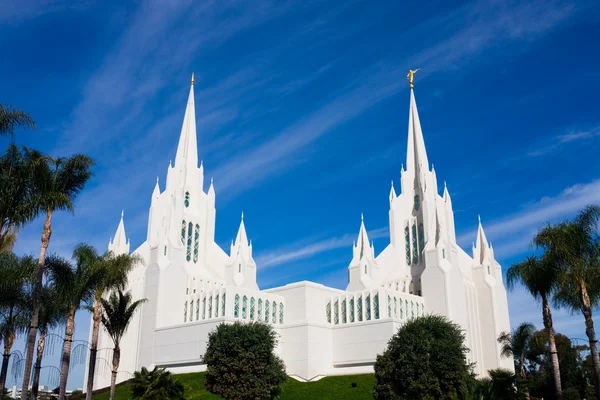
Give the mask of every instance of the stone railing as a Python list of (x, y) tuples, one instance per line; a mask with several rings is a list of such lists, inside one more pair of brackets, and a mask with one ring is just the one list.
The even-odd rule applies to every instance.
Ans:
[(425, 314), (423, 297), (412, 295), (407, 293), (381, 288), (357, 292), (352, 292), (342, 295), (332, 296), (326, 305), (325, 310), (327, 323), (334, 325), (341, 325), (381, 319), (385, 318), (405, 320), (423, 315)]

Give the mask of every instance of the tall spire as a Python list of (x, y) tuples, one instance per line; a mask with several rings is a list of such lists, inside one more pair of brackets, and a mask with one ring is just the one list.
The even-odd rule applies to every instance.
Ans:
[(411, 87), (410, 92), (409, 123), (408, 130), (407, 162), (407, 166), (406, 170), (415, 176), (429, 169), (429, 165), (423, 137), (420, 121), (413, 89)]
[(244, 220), (244, 216), (243, 211), (241, 215), (241, 220), (237, 235), (235, 241), (235, 246), (243, 245), (244, 246), (248, 246), (249, 244), (245, 227)]
[(175, 166), (180, 169), (185, 168), (197, 168), (198, 166), (197, 144), (195, 112), (194, 91), (194, 77), (192, 73), (192, 78), (187, 105), (185, 113), (176, 155)]
[(361, 224), (356, 244), (356, 248), (358, 251), (358, 260), (360, 260), (364, 257), (370, 255), (371, 249), (367, 232), (365, 227), (363, 214), (361, 212)]
[(482, 226), (481, 219), (479, 215), (478, 217), (479, 222), (478, 227), (477, 236), (475, 246), (473, 250), (473, 258), (479, 261), (480, 265), (484, 261), (487, 250), (489, 246), (484, 230)]
[(129, 241), (126, 239), (126, 234), (125, 232), (123, 216), (124, 216), (124, 211), (121, 212), (121, 218), (114, 237), (109, 243), (108, 250), (114, 253), (114, 255), (127, 254), (129, 253), (129, 249), (130, 245)]

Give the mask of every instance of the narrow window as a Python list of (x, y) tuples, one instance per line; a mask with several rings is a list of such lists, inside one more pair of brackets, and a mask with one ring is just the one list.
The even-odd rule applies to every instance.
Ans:
[(365, 299), (365, 319), (367, 320), (371, 320), (371, 309), (370, 311), (371, 303), (370, 297), (368, 294)]
[(181, 243), (184, 244), (185, 242), (186, 223), (186, 221), (184, 220), (182, 220), (181, 235)]
[(193, 322), (193, 309), (194, 303), (192, 299), (190, 302), (190, 313), (189, 311), (190, 319), (189, 317), (191, 323), (192, 320)]
[(346, 300), (342, 300), (341, 305), (341, 314), (342, 322), (344, 325), (347, 321), (346, 302)]
[(186, 301), (184, 305), (184, 322), (187, 322), (187, 316), (188, 306), (188, 302)]
[(367, 266), (365, 263), (364, 269), (364, 273), (367, 274)]
[(412, 228), (412, 240), (413, 256), (412, 254), (413, 260), (413, 264), (417, 264), (419, 261), (419, 257), (417, 243), (417, 230), (416, 225), (417, 224), (413, 223)]
[(327, 322), (330, 323), (331, 323), (331, 301), (327, 303), (326, 308), (326, 314)]
[(219, 315), (219, 295), (217, 294), (215, 298), (215, 317), (218, 317)]
[(424, 230), (423, 223), (419, 223), (418, 231), (419, 249), (420, 254), (423, 254), (424, 246), (425, 248), (424, 234)]
[(242, 318), (245, 319), (247, 318), (247, 296), (244, 295), (243, 297), (242, 310)]
[(194, 243), (193, 262), (196, 263), (197, 263), (198, 259), (199, 247), (199, 224), (196, 224), (195, 226), (194, 239)]
[(411, 318), (414, 318), (414, 304), (412, 300), (411, 303)]
[(408, 318), (409, 310), (408, 304), (408, 300), (405, 300), (405, 314), (406, 318)]
[(420, 206), (420, 199), (418, 195), (415, 195), (414, 198), (414, 208), (417, 212), (419, 210)]
[(258, 305), (257, 320), (260, 321), (262, 320), (262, 307), (263, 303), (262, 299), (259, 299), (258, 301)]
[(489, 265), (487, 266), (488, 274), (491, 274), (490, 270), (490, 266)]
[(186, 192), (185, 195), (184, 204), (186, 208), (189, 207), (189, 200), (190, 196), (189, 192)]
[(274, 325), (277, 321), (277, 304), (274, 300), (272, 303), (272, 323), (274, 323)]
[(168, 255), (167, 254), (167, 246), (164, 246), (164, 256)]
[(282, 324), (283, 324), (284, 318), (284, 304), (282, 303), (280, 303), (279, 310), (279, 323)]
[(221, 315), (224, 316), (225, 314), (226, 299), (226, 295), (224, 292), (221, 299)]
[(250, 301), (250, 320), (253, 321), (254, 321), (255, 317), (255, 299), (253, 296)]
[(198, 320), (199, 318), (200, 303), (200, 299), (198, 298), (196, 302), (196, 312), (195, 319)]
[(241, 264), (239, 264), (238, 267), (238, 272), (241, 273)]
[(202, 302), (202, 318), (203, 320), (206, 319), (206, 297), (203, 297)]
[(362, 311), (362, 298), (360, 295), (357, 299), (357, 319), (359, 322), (363, 320)]
[(188, 227), (187, 249), (186, 256), (186, 260), (189, 261), (191, 260), (192, 248), (192, 236), (193, 226), (192, 222), (189, 222)]
[(236, 294), (235, 296), (234, 307), (234, 317), (237, 318), (239, 317), (239, 295)]
[(354, 300), (352, 297), (349, 302), (349, 320), (351, 323), (354, 322), (355, 318), (354, 313)]
[(442, 254), (444, 260), (445, 258), (445, 249), (442, 249)]
[(379, 319), (379, 298), (377, 293), (373, 298), (374, 317), (374, 319)]
[(208, 302), (208, 317), (209, 319), (212, 318), (212, 304), (213, 306), (212, 296), (210, 296)]
[(265, 322), (269, 323), (269, 313), (270, 309), (269, 304), (269, 300), (266, 300), (265, 303)]
[(391, 296), (388, 295), (388, 318), (391, 318), (392, 315), (391, 310), (392, 312), (391, 300)]
[(406, 226), (404, 231), (405, 235), (405, 239), (406, 257), (406, 261), (407, 265), (410, 265), (411, 263), (411, 252), (410, 241), (409, 228), (410, 227)]
[(334, 308), (333, 313), (334, 311), (334, 324), (339, 324), (339, 320), (338, 301), (337, 299), (334, 304)]

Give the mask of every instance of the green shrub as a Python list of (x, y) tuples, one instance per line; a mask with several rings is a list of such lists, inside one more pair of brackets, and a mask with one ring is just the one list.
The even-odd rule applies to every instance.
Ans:
[(130, 385), (131, 399), (136, 400), (184, 400), (184, 386), (167, 371), (156, 367), (151, 372), (143, 366), (140, 371), (136, 371), (133, 378), (130, 381)]
[(275, 399), (280, 395), (283, 384), (287, 378), (283, 361), (273, 353), (276, 342), (276, 335), (271, 326), (261, 323), (254, 323), (242, 324), (237, 322), (233, 324), (221, 324), (210, 334), (207, 349), (202, 361), (207, 364), (206, 383), (206, 388), (211, 392), (232, 400), (253, 399)]

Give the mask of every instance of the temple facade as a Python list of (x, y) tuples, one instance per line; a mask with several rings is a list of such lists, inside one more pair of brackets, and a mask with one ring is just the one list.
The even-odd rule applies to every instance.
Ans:
[[(147, 301), (137, 313), (121, 343), (122, 350), (118, 381), (125, 380), (142, 367), (163, 366), (175, 373), (202, 371), (207, 368), (202, 362), (208, 335), (220, 323), (238, 321), (262, 321), (272, 325), (279, 335), (277, 353), (284, 360), (288, 375), (302, 381), (316, 380), (323, 376), (372, 372), (377, 354), (383, 352), (389, 339), (407, 320), (426, 314), (442, 314), (465, 329), (469, 361), (475, 363), (475, 372), (482, 377), (490, 370), (501, 367), (513, 370), (513, 359), (501, 357), (497, 338), (501, 332), (510, 330), (507, 300), (501, 267), (480, 223), (470, 255), (456, 243), (452, 201), (445, 183), (441, 195), (435, 169), (429, 164), (413, 89), (410, 90), (406, 164), (401, 171), (399, 195), (392, 185), (389, 195), (389, 244), (377, 255), (362, 219), (349, 264), (347, 289), (341, 290), (307, 280), (261, 291), (256, 280), (257, 267), (242, 215), (237, 235), (227, 252), (215, 243), (215, 188), (211, 180), (205, 193), (204, 166), (198, 163), (194, 93), (192, 80), (174, 165), (169, 164), (165, 186), (161, 188), (158, 181), (151, 195), (146, 240), (133, 252), (144, 259), (129, 275), (129, 287), (134, 299), (145, 297)], [(110, 385), (111, 339), (101, 327), (94, 388)], [(131, 253), (122, 215), (116, 233), (107, 248), (115, 254)]]

